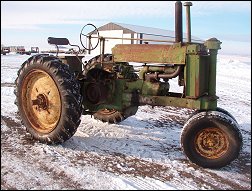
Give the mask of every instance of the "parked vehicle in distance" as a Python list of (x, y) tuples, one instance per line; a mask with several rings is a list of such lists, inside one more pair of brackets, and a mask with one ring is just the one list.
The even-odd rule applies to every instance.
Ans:
[(6, 55), (8, 53), (10, 53), (10, 47), (2, 47), (1, 52), (1, 54)]

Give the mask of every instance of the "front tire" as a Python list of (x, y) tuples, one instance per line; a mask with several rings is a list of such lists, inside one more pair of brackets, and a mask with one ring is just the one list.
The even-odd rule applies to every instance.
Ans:
[[(215, 111), (221, 112), (227, 115), (237, 122), (237, 121), (233, 115), (226, 110), (222, 108), (218, 107), (217, 107)], [(192, 114), (191, 113), (187, 119), (188, 120), (192, 117), (198, 113), (205, 111), (206, 110), (198, 110), (194, 111)]]
[(21, 115), (22, 122), (26, 127), (27, 131), (31, 134), (33, 138), (47, 144), (56, 144), (64, 142), (73, 136), (77, 129), (80, 123), (81, 111), (81, 101), (80, 86), (78, 82), (74, 77), (74, 74), (70, 72), (68, 65), (62, 63), (61, 60), (54, 56), (42, 55), (36, 55), (29, 58), (22, 66), (18, 72), (18, 76), (15, 82), (16, 87), (15, 91), (16, 97), (16, 104), (18, 107), (20, 117)]
[(207, 112), (202, 112), (198, 113), (189, 119), (185, 124), (182, 131), (181, 136), (181, 146), (183, 151), (190, 161), (200, 166), (207, 168), (217, 168), (224, 167), (237, 158), (242, 147), (242, 137), (240, 132), (238, 128), (238, 124), (229, 116), (221, 112), (215, 111), (209, 111)]

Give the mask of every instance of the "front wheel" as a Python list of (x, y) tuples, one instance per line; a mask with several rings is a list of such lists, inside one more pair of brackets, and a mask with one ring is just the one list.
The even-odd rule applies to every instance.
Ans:
[(181, 136), (181, 146), (183, 151), (190, 161), (200, 166), (208, 168), (219, 168), (227, 165), (235, 159), (237, 158), (242, 147), (242, 137), (240, 132), (238, 128), (238, 124), (229, 116), (221, 112), (215, 111), (210, 111), (206, 112), (202, 112), (198, 113), (189, 119), (185, 124), (182, 131)]
[(81, 110), (81, 102), (80, 87), (79, 83), (75, 80), (74, 76), (70, 71), (68, 65), (62, 63), (57, 57), (45, 55), (35, 55), (24, 62), (21, 68), (18, 72), (18, 76), (15, 82), (16, 86), (15, 92), (16, 96), (16, 103), (23, 123), (26, 127), (27, 131), (37, 140), (41, 142), (50, 144), (53, 143), (61, 143), (67, 140), (74, 135), (80, 122)]
[[(222, 108), (218, 107), (217, 106), (216, 111), (221, 112), (227, 115), (233, 119), (233, 120), (237, 122), (237, 121), (233, 115), (226, 110)], [(202, 112), (206, 110), (198, 110), (194, 111), (192, 114), (191, 113), (187, 119), (188, 120), (196, 114)]]

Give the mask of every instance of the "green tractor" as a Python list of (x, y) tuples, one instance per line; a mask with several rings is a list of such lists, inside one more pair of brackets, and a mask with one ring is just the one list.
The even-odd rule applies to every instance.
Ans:
[[(94, 33), (99, 34), (97, 28), (91, 24), (85, 25), (80, 33), (80, 40), (83, 47), (88, 51), (95, 49), (98, 44), (92, 45), (90, 39), (95, 38), (100, 42), (101, 53), (87, 62), (82, 63), (83, 54), (54, 56), (47, 54), (38, 54), (31, 57), (24, 62), (18, 72), (18, 76), (15, 82), (16, 86), (15, 90), (16, 102), (23, 123), (33, 138), (47, 144), (59, 144), (71, 138), (75, 133), (80, 123), (80, 117), (87, 114), (92, 115), (99, 120), (110, 123), (118, 123), (135, 114), (141, 105), (162, 106), (170, 106), (194, 109), (195, 111), (184, 124), (181, 135), (181, 148), (190, 161), (200, 166), (208, 168), (219, 168), (225, 166), (237, 158), (242, 147), (242, 137), (236, 120), (229, 112), (217, 106), (216, 85), (216, 66), (218, 50), (221, 42), (215, 38), (211, 38), (202, 43), (191, 42), (190, 21), (190, 2), (185, 3), (187, 11), (187, 42), (183, 42), (182, 21), (182, 4), (179, 0), (175, 5), (175, 41), (169, 44), (117, 44), (112, 50), (112, 54), (104, 54), (105, 40), (109, 38), (98, 36), (94, 37)], [(169, 79), (178, 78), (178, 86), (183, 86), (183, 93), (170, 92)], [(55, 38), (49, 37), (47, 43), (57, 45), (71, 45), (67, 38)], [(136, 72), (130, 62), (143, 63), (140, 71)], [(85, 26), (93, 26), (94, 30), (86, 34), (82, 34)], [(83, 43), (83, 39), (90, 43), (87, 48)], [(152, 39), (140, 39), (147, 41)], [(134, 38), (130, 40), (140, 40)]]

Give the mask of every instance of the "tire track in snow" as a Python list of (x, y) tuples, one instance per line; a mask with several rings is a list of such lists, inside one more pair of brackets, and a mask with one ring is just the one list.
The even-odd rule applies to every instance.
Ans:
[[(2, 147), (12, 154), (15, 149), (17, 155), (8, 158), (14, 158), (18, 155), (22, 165), (22, 159), (27, 158), (31, 161), (31, 166), (38, 171), (46, 174), (61, 188), (85, 188), (79, 181), (80, 177), (73, 177), (66, 169), (60, 168), (61, 164), (82, 170), (84, 166), (95, 166), (103, 172), (108, 172), (119, 175), (122, 175), (143, 181), (140, 185), (148, 187), (148, 183), (143, 180), (144, 177), (155, 179), (164, 182), (168, 182), (178, 189), (249, 189), (249, 182), (241, 178), (245, 186), (241, 185), (240, 183), (218, 175), (215, 171), (200, 168), (195, 165), (191, 164), (186, 160), (166, 160), (163, 162), (156, 160), (146, 160), (144, 151), (140, 157), (133, 156), (136, 151), (128, 150), (126, 153), (121, 151), (125, 150), (125, 142), (118, 138), (111, 141), (110, 136), (122, 136), (120, 129), (124, 131), (124, 125), (110, 125), (111, 128), (107, 128), (108, 124), (99, 122), (93, 121), (92, 126), (82, 127), (77, 131), (76, 135), (61, 145), (57, 146), (50, 146), (37, 143), (29, 138), (29, 134), (26, 134), (25, 130), (21, 125), (19, 119), (1, 116), (1, 121), (10, 128), (3, 135), (3, 140), (7, 139), (8, 144), (3, 144)], [(137, 126), (136, 131), (139, 131), (138, 136), (143, 136), (143, 134), (153, 130), (160, 129), (166, 130), (167, 124), (161, 120), (168, 120), (162, 114), (155, 120), (150, 120), (148, 128), (139, 129)], [(159, 152), (170, 153), (170, 147), (172, 142), (168, 142), (163, 148), (158, 146), (161, 141), (153, 139), (155, 143), (147, 141), (145, 145), (144, 150), (151, 153), (153, 149), (161, 148)], [(181, 124), (168, 124), (168, 129), (170, 126), (176, 131), (180, 130)], [(142, 150), (142, 146), (143, 140), (140, 140), (135, 143), (138, 149)], [(104, 146), (95, 145), (95, 139), (103, 140), (99, 144)], [(8, 142), (13, 140), (18, 142), (14, 145)], [(86, 143), (86, 138), (91, 139), (88, 146)], [(173, 150), (174, 154), (179, 151), (179, 148)], [(178, 122), (186, 118), (184, 114)], [(155, 123), (159, 118), (162, 123)], [(72, 184), (66, 184), (69, 182), (75, 182)], [(131, 133), (135, 133), (133, 128)], [(123, 131), (123, 135), (128, 132)], [(128, 142), (132, 141), (130, 137)], [(18, 149), (14, 147), (18, 145)], [(46, 173), (50, 172), (50, 176)], [(28, 181), (36, 181), (32, 179)], [(85, 122), (90, 124), (90, 121)], [(32, 166), (35, 164), (39, 166)], [(235, 162), (232, 166), (236, 165)]]
[[(6, 166), (10, 164), (8, 161), (1, 160), (1, 187), (2, 186), (13, 189), (43, 189), (47, 188), (49, 189), (70, 188), (74, 189), (81, 188), (80, 184), (74, 181), (70, 181), (71, 177), (66, 176), (66, 174), (62, 171), (58, 172), (54, 169), (47, 166), (46, 161), (40, 160), (41, 158), (39, 155), (33, 148), (36, 142), (31, 137), (22, 126), (20, 121), (17, 121), (9, 117), (3, 116), (1, 114), (1, 126), (6, 125), (7, 127), (3, 133), (1, 128), (1, 155), (4, 155), (4, 158), (9, 158), (13, 160), (13, 166)], [(16, 182), (11, 182), (15, 185), (10, 185), (7, 180), (7, 179), (11, 177), (15, 177), (20, 183), (16, 185)], [(43, 182), (46, 180), (49, 182), (53, 180), (55, 185), (46, 185), (48, 184)], [(27, 172), (22, 171), (29, 171), (32, 176), (27, 176)], [(41, 180), (37, 180), (42, 173), (43, 177)], [(26, 182), (22, 182), (25, 176)]]

